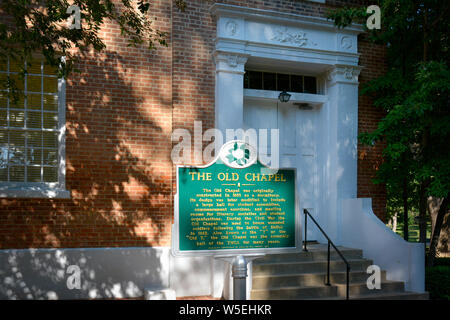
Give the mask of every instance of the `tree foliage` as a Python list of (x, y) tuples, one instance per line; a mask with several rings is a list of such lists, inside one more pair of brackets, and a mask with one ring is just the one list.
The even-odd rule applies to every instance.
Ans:
[[(403, 194), (406, 212), (408, 198), (417, 201), (416, 206), (423, 219), (426, 212), (426, 200), (429, 196), (448, 199), (450, 190), (450, 149), (448, 145), (450, 138), (450, 71), (449, 67), (450, 59), (449, 51), (450, 3), (436, 0), (383, 0), (377, 2), (381, 9), (381, 30), (368, 30), (370, 41), (386, 45), (388, 70), (386, 74), (366, 84), (360, 93), (372, 96), (375, 107), (382, 108), (387, 115), (380, 121), (376, 130), (360, 134), (360, 141), (368, 146), (384, 141), (383, 162), (377, 173), (376, 182), (386, 184), (391, 194)], [(368, 16), (364, 7), (338, 9), (327, 15), (340, 27), (344, 27), (353, 22), (365, 24), (365, 20)], [(442, 207), (444, 215), (448, 209)], [(449, 202), (443, 201), (445, 205)]]
[[(130, 46), (146, 45), (149, 49), (154, 49), (158, 45), (167, 46), (166, 33), (154, 26), (154, 22), (151, 16), (151, 2), (144, 0), (133, 1), (129, 0), (75, 0), (71, 1), (63, 0), (1, 0), (0, 5), (1, 13), (3, 18), (0, 24), (0, 60), (12, 59), (18, 61), (32, 61), (33, 54), (41, 54), (47, 64), (59, 70), (59, 76), (67, 77), (73, 70), (76, 59), (72, 49), (102, 51), (105, 47), (105, 43), (99, 32), (103, 24), (107, 21), (113, 21), (119, 26), (121, 35), (128, 40)], [(81, 29), (69, 28), (68, 21), (71, 14), (66, 11), (70, 5), (76, 5), (80, 9), (81, 21)], [(8, 79), (1, 84), (12, 92), (16, 88), (12, 79)], [(183, 0), (174, 0), (175, 5), (181, 10), (185, 10), (186, 5)], [(21, 73), (27, 72), (25, 66)]]

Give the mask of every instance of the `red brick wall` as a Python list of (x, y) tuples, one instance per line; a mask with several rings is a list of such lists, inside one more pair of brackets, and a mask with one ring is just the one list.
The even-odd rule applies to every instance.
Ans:
[[(373, 181), (376, 175), (376, 171), (381, 163), (382, 159), (382, 145), (378, 144), (374, 147), (370, 147), (358, 144), (358, 177), (357, 196), (372, 198), (372, 206), (375, 214), (384, 221), (386, 212), (386, 187), (382, 184), (374, 184)], [(360, 90), (369, 81), (381, 75), (386, 72), (386, 52), (385, 47), (368, 42), (367, 35), (361, 34), (358, 40), (358, 49), (361, 54), (359, 64), (364, 67), (359, 76)], [(360, 95), (358, 104), (358, 132), (364, 132), (376, 130), (378, 121), (384, 116), (384, 112), (380, 109), (373, 106), (371, 99), (367, 96)]]
[[(170, 229), (173, 209), (171, 198), (172, 167), (170, 161), (172, 122), (172, 65), (171, 48), (159, 48), (154, 52), (144, 48), (128, 47), (126, 40), (121, 37), (118, 26), (108, 22), (102, 29), (102, 36), (108, 48), (100, 54), (88, 53), (80, 57), (79, 74), (75, 73), (67, 80), (66, 99), (66, 160), (66, 184), (71, 193), (71, 200), (32, 200), (0, 199), (0, 248), (57, 247), (155, 246), (170, 245)], [(171, 32), (171, 3), (167, 0), (160, 3), (152, 2), (152, 14), (158, 17), (157, 23), (163, 31)]]
[[(188, 0), (186, 12), (179, 12), (170, 0), (152, 1), (151, 15), (158, 17), (157, 26), (168, 33), (169, 48), (160, 47), (155, 51), (127, 46), (126, 40), (120, 37), (119, 28), (110, 22), (101, 29), (108, 48), (101, 54), (86, 53), (77, 67), (82, 72), (73, 74), (67, 82), (66, 99), (66, 117), (67, 123), (66, 146), (67, 171), (66, 176), (67, 189), (71, 191), (71, 200), (0, 199), (0, 248), (142, 246), (170, 246), (170, 231), (173, 215), (174, 170), (170, 160), (170, 154), (173, 144), (169, 138), (174, 128), (185, 128), (192, 132), (194, 119), (202, 121), (204, 130), (214, 127), (214, 91), (215, 67), (212, 56), (216, 31), (215, 22), (208, 9), (214, 1)], [(371, 182), (380, 151), (371, 152), (359, 146), (358, 196), (374, 197), (374, 209), (377, 216), (384, 217), (385, 192), (383, 186), (374, 186)], [(226, 1), (217, 2), (306, 15), (323, 15), (328, 4), (341, 5), (344, 1), (328, 1), (327, 5), (301, 1)], [(365, 67), (360, 76), (361, 83), (371, 79), (383, 70), (383, 50), (368, 43), (362, 36), (358, 45), (361, 56), (360, 64)], [(359, 131), (374, 128), (374, 122), (382, 116), (365, 97), (360, 97)], [(355, 5), (361, 1), (351, 1)]]

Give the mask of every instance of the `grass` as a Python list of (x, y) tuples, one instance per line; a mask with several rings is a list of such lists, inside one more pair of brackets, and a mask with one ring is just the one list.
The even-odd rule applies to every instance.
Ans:
[[(425, 273), (425, 289), (430, 295), (430, 300), (450, 300), (450, 258), (435, 258), (435, 266), (431, 267), (426, 266)], [(419, 225), (416, 223), (410, 223), (408, 229), (408, 242), (419, 242)], [(403, 223), (398, 223), (397, 227), (395, 231), (403, 238)], [(428, 243), (431, 237), (431, 223), (427, 223), (427, 241)]]
[[(411, 242), (419, 242), (419, 236), (420, 232), (418, 224), (409, 224), (408, 229), (408, 237), (409, 237), (408, 241)], [(396, 229), (396, 233), (402, 237), (403, 239), (403, 223), (399, 222)], [(431, 237), (431, 223), (427, 223), (427, 241), (428, 243)]]
[(450, 300), (450, 258), (437, 258), (435, 261), (435, 266), (431, 267), (426, 267), (425, 284), (425, 290), (429, 292), (431, 300)]

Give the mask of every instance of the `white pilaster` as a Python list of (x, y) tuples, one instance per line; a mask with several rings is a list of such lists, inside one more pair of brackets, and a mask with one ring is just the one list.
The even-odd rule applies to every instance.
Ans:
[(357, 66), (343, 65), (334, 65), (327, 73), (327, 81), (326, 85), (327, 89), (328, 101), (324, 110), (328, 126), (325, 126), (327, 132), (324, 144), (327, 147), (325, 156), (327, 165), (326, 172), (326, 177), (328, 192), (328, 208), (324, 209), (335, 214), (326, 214), (324, 217), (327, 221), (322, 221), (325, 225), (326, 230), (329, 230), (329, 235), (339, 243), (341, 240), (342, 220), (341, 203), (343, 199), (357, 198), (357, 146), (358, 124), (358, 76), (362, 67)]
[(249, 55), (244, 55), (232, 53), (216, 52), (215, 54), (216, 74), (215, 97), (215, 122), (216, 128), (222, 131), (224, 139), (226, 136), (226, 129), (234, 129), (243, 128), (243, 77), (245, 72), (244, 67)]

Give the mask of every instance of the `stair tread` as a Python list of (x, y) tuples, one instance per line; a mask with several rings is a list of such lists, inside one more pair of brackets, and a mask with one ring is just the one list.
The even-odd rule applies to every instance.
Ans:
[[(321, 258), (320, 260), (302, 261), (272, 261), (264, 262), (254, 263), (254, 266), (279, 265), (300, 264), (307, 264), (322, 263), (327, 262), (327, 259), (322, 260)], [(354, 259), (346, 259), (349, 263), (354, 262), (367, 261), (371, 261), (373, 260), (362, 258), (358, 258)], [(340, 262), (345, 263), (342, 259), (330, 259), (330, 262)]]
[[(288, 273), (283, 273), (270, 275), (266, 274), (253, 274), (253, 278), (265, 278), (269, 277), (272, 278), (276, 278), (299, 276), (307, 276), (312, 275), (316, 276), (318, 275), (322, 275), (326, 276), (328, 272), (324, 271), (318, 271), (316, 272), (308, 272), (302, 273), (304, 272)], [(350, 274), (367, 274), (366, 271), (362, 270), (350, 270)], [(333, 271), (329, 273), (331, 274), (329, 275), (346, 275), (346, 271)], [(380, 271), (383, 272), (383, 270)]]
[[(388, 280), (381, 280), (381, 284), (392, 284), (403, 283), (402, 281)], [(355, 281), (348, 284), (353, 285), (365, 285), (368, 284), (364, 281)], [(344, 283), (335, 283), (331, 285), (342, 286), (346, 286), (346, 284)]]
[[(329, 287), (330, 286), (328, 286), (324, 284), (323, 285), (307, 286), (292, 286), (272, 287), (257, 289), (253, 289), (252, 287), (252, 291), (258, 292), (263, 291), (269, 291), (282, 290), (286, 289), (290, 290), (294, 289), (317, 288)], [(403, 282), (401, 281), (381, 280), (381, 285), (385, 284), (398, 284)], [(366, 282), (357, 281), (355, 282), (351, 282), (350, 281), (349, 286), (357, 286), (366, 285)], [(331, 283), (331, 287), (336, 286), (336, 287), (341, 286), (346, 286), (346, 284), (335, 283)], [(381, 287), (380, 291), (383, 290)]]
[(272, 287), (261, 289), (253, 289), (250, 291), (255, 292), (273, 291), (284, 290), (289, 290), (302, 289), (306, 289), (321, 288), (330, 287), (328, 286), (322, 285), (318, 285), (316, 286), (290, 286), (276, 287)]
[[(383, 292), (366, 294), (354, 295), (350, 295), (349, 299), (351, 300), (366, 299), (372, 299), (376, 300), (378, 298), (393, 298), (397, 297), (420, 296), (425, 296), (426, 299), (428, 299), (428, 293), (422, 293), (407, 291), (395, 291), (391, 292)], [(344, 300), (347, 298), (340, 296), (334, 296), (332, 297), (325, 297), (305, 299), (303, 300)]]
[(356, 295), (352, 297), (351, 295), (349, 299), (358, 299), (368, 298), (372, 299), (377, 298), (386, 298), (399, 296), (417, 296), (424, 295), (428, 297), (428, 293), (422, 293), (407, 291), (396, 291), (392, 292), (383, 292), (367, 294)]

